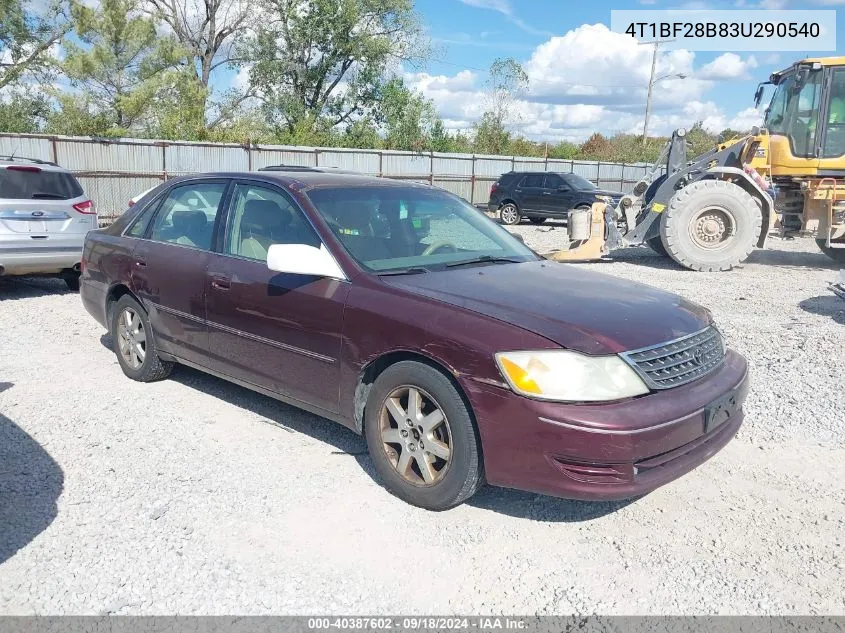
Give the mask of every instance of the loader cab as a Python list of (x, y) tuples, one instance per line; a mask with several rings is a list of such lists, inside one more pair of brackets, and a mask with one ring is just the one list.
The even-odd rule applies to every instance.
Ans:
[[(835, 57), (803, 60), (783, 71), (771, 75), (769, 81), (775, 88), (765, 113), (764, 126), (768, 133), (768, 161), (771, 165), (771, 176), (845, 176), (845, 57)], [(758, 104), (762, 96), (762, 83), (754, 96)]]

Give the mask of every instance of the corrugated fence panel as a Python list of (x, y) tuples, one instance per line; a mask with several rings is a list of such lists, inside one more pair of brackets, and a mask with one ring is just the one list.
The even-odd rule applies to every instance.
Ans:
[(148, 174), (161, 172), (163, 152), (162, 148), (147, 144), (86, 141), (60, 141), (56, 142), (58, 163), (64, 167), (74, 171), (118, 172)]
[(471, 201), (472, 193), (472, 184), (467, 180), (441, 180), (435, 179), (433, 182), (434, 185), (455, 194), (468, 201)]
[(316, 166), (316, 154), (314, 148), (303, 148), (297, 149), (284, 147), (280, 146), (276, 147), (262, 147), (258, 149), (251, 149), (250, 151), (252, 158), (252, 169), (256, 170), (263, 167), (275, 165)]
[(50, 140), (45, 138), (33, 138), (13, 136), (0, 136), (0, 155), (25, 157), (48, 161), (53, 160)]
[(548, 171), (551, 171), (563, 173), (572, 173), (573, 161), (569, 160), (555, 159), (548, 159)]
[(516, 171), (546, 171), (546, 161), (543, 159), (534, 159), (522, 157), (515, 160), (513, 164), (513, 169)]
[(494, 177), (481, 177), (476, 179), (473, 187), (471, 203), (476, 204), (483, 204), (488, 202), (490, 189), (496, 178)]
[(601, 163), (598, 170), (598, 178), (602, 179), (623, 180), (623, 171), (625, 166), (621, 164)]
[(428, 177), (432, 172), (432, 160), (430, 155), (424, 154), (416, 154), (384, 152), (382, 158), (382, 174), (389, 177), (394, 176), (424, 176)]
[(471, 154), (452, 154), (434, 153), (432, 163), (432, 170), (435, 176), (441, 175), (464, 176), (471, 176), (473, 168), (473, 158)]
[(221, 145), (214, 146), (208, 145), (189, 145), (178, 144), (167, 146), (165, 150), (166, 172), (174, 175), (181, 174), (203, 172), (248, 171), (249, 167), (249, 158), (246, 150), (242, 147)]
[(82, 176), (78, 178), (86, 193), (95, 203), (100, 218), (115, 218), (124, 212), (128, 207), (129, 200), (150, 188), (162, 183), (162, 178), (129, 176), (117, 176), (99, 175), (97, 176)]
[(498, 178), (502, 174), (512, 170), (513, 161), (509, 158), (502, 157), (490, 158), (483, 158), (477, 157), (475, 161), (475, 174), (478, 176), (490, 176)]
[(325, 150), (320, 148), (317, 158), (317, 165), (324, 167), (333, 167), (345, 170), (355, 171), (361, 173), (375, 175), (379, 174), (379, 156), (377, 152), (345, 151), (335, 149)]
[(572, 172), (590, 180), (595, 183), (598, 178), (598, 163), (581, 161), (573, 161), (573, 167)]

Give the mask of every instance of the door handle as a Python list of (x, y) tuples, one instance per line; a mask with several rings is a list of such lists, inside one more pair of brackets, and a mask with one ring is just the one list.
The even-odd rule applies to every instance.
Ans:
[(218, 290), (230, 290), (231, 280), (229, 277), (222, 276), (217, 275), (213, 276), (212, 275), (211, 286)]
[(142, 259), (136, 259), (135, 264), (136, 267), (140, 267), (142, 268), (147, 266), (146, 261)]
[(551, 192), (547, 191), (545, 191), (544, 190), (543, 195), (551, 195)]

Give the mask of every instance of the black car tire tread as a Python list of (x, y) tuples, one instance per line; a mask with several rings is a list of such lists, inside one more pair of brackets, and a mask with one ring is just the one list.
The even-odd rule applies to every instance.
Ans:
[[(753, 196), (735, 183), (719, 180), (701, 180), (690, 184), (675, 193), (661, 219), (661, 236), (664, 247), (671, 258), (681, 265), (692, 270), (712, 272), (729, 270), (746, 259), (755, 247), (762, 226), (762, 211)], [(696, 246), (689, 236), (689, 225), (693, 215), (698, 209), (711, 204), (717, 204), (730, 210), (736, 224), (736, 232), (726, 248), (711, 252)]]
[[(170, 375), (174, 367), (174, 362), (161, 360), (158, 354), (154, 337), (147, 313), (135, 299), (129, 295), (123, 295), (116, 303), (111, 311), (110, 333), (113, 341), (113, 348), (120, 366), (126, 376), (133, 380), (141, 382), (153, 382), (163, 380)], [(116, 322), (124, 307), (132, 307), (142, 320), (146, 336), (146, 351), (144, 361), (137, 370), (125, 365), (118, 348), (118, 342)]]
[(660, 256), (667, 257), (670, 255), (663, 244), (661, 235), (656, 236), (651, 238), (645, 239), (646, 243), (654, 252)]
[(79, 273), (69, 273), (71, 274), (64, 275), (63, 279), (69, 291), (78, 292), (80, 289), (80, 277)]
[[(484, 476), (479, 437), (469, 408), (451, 380), (432, 366), (417, 361), (401, 361), (387, 368), (379, 375), (370, 391), (365, 410), (364, 435), (375, 467), (388, 491), (406, 502), (429, 510), (442, 511), (459, 505), (472, 496), (484, 483)], [(453, 457), (448, 471), (440, 482), (430, 487), (417, 487), (403, 480), (390, 462), (382, 447), (379, 425), (379, 417), (384, 401), (393, 390), (404, 385), (419, 387), (429, 393), (437, 401), (447, 418), (451, 432)]]
[[(839, 263), (845, 263), (845, 248), (830, 248), (826, 246), (826, 239), (817, 239), (816, 242), (820, 250), (828, 257)], [(832, 240), (838, 243), (843, 240)]]
[(546, 217), (530, 217), (528, 218), (530, 223), (536, 225), (540, 225), (544, 223), (547, 219)]

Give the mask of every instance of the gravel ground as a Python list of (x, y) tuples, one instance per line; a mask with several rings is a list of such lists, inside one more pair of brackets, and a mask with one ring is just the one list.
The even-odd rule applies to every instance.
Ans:
[[(124, 379), (101, 328), (82, 310), (78, 297), (53, 280), (0, 280), (0, 614), (452, 613), (759, 614), (845, 614), (845, 447), (845, 356), (842, 352), (845, 304), (826, 290), (837, 270), (808, 240), (774, 241), (769, 250), (756, 252), (744, 267), (728, 273), (703, 274), (684, 271), (642, 249), (620, 251), (615, 262), (578, 265), (673, 290), (711, 308), (730, 343), (750, 358), (754, 380), (745, 423), (737, 438), (712, 460), (680, 480), (634, 502), (591, 505), (488, 487), (460, 508), (436, 515), (403, 504), (377, 485), (361, 439), (337, 425), (194, 371), (181, 368), (167, 381), (147, 386)], [(559, 244), (562, 227), (515, 227), (535, 249), (546, 250)]]

